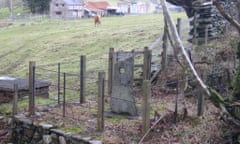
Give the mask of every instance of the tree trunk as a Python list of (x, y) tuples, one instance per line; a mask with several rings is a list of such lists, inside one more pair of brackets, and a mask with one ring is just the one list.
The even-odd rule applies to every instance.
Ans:
[(240, 1), (238, 1), (236, 5), (238, 10), (238, 23), (240, 23)]

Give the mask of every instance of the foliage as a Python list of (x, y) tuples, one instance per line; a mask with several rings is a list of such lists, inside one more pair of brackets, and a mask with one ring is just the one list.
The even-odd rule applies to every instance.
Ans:
[[(16, 6), (13, 11), (13, 14), (15, 18), (19, 17), (23, 17), (24, 16), (29, 15), (29, 11), (27, 7), (21, 6)], [(1, 8), (0, 11), (0, 19), (6, 19), (10, 17), (10, 13), (9, 8)]]
[[(0, 109), (0, 114), (7, 115), (8, 115), (12, 114), (12, 110), (13, 104), (11, 103), (3, 103), (5, 104), (1, 104)], [(39, 105), (47, 105), (51, 103), (51, 100), (38, 97), (36, 99), (36, 104)], [(19, 109), (23, 109), (28, 107), (28, 101), (27, 99), (23, 99), (23, 100), (18, 101), (18, 107)]]
[(82, 131), (83, 130), (79, 127), (69, 127), (65, 128), (60, 128), (60, 130), (64, 130), (63, 131), (68, 133), (69, 132), (72, 134), (80, 134)]
[(49, 10), (49, 5), (51, 0), (24, 0), (24, 1), (27, 5), (29, 8), (31, 12), (35, 14), (35, 13), (42, 14), (47, 13)]
[(223, 104), (224, 106), (228, 106), (229, 105), (219, 93), (215, 90), (209, 87), (208, 86), (209, 93), (210, 91), (211, 97), (210, 98), (213, 103), (216, 107), (220, 107), (219, 104)]
[(10, 16), (10, 12), (9, 12), (8, 8), (2, 8), (0, 12), (0, 19), (6, 18)]

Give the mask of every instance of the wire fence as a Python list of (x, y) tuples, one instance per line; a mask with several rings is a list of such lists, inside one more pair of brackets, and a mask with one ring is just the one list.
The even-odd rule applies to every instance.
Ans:
[[(34, 76), (30, 79), (45, 81), (49, 83), (48, 91), (49, 95), (48, 100), (43, 102), (36, 97), (35, 104), (36, 108), (47, 106), (51, 107), (50, 113), (75, 121), (75, 124), (84, 123), (88, 122), (86, 126), (93, 128), (94, 130), (104, 128), (103, 119), (105, 119), (105, 123), (109, 124), (111, 120), (105, 118), (104, 114), (111, 112), (111, 104), (110, 100), (112, 99), (108, 92), (110, 86), (108, 83), (110, 80), (108, 76), (110, 71), (109, 62), (109, 58), (102, 57), (104, 58), (89, 58), (83, 62), (83, 59), (67, 62), (56, 63), (44, 65), (37, 65), (33, 66), (34, 70)], [(145, 111), (145, 108), (151, 107), (149, 111), (151, 114), (148, 119), (152, 119), (154, 111), (162, 112), (169, 110), (166, 108), (167, 103), (160, 98), (169, 95), (177, 95), (171, 104), (175, 106), (175, 110), (178, 105), (176, 103), (185, 97), (182, 95), (189, 95), (196, 97), (195, 101), (201, 101), (202, 94), (194, 77), (190, 74), (183, 76), (184, 73), (182, 69), (178, 64), (179, 61), (183, 62), (185, 61), (179, 57), (178, 61), (174, 58), (169, 61), (165, 72), (158, 77), (158, 83), (150, 87), (150, 92), (146, 92), (151, 99), (145, 107), (144, 91), (148, 91), (143, 86), (144, 79), (141, 80), (142, 84), (138, 85), (135, 80), (130, 86), (133, 90), (134, 101), (130, 101), (117, 97), (113, 97), (121, 102), (128, 102), (136, 106), (139, 112), (137, 117), (141, 116)], [(227, 81), (228, 73), (224, 67), (224, 63), (219, 64), (209, 60), (207, 64), (201, 57), (193, 56), (192, 55), (193, 63), (201, 77), (207, 84), (219, 92), (223, 93), (227, 96), (229, 91), (228, 91), (226, 83), (223, 81)], [(144, 51), (140, 52), (131, 51), (131, 52), (116, 53), (120, 59), (125, 59), (132, 56), (136, 59), (134, 62), (136, 67), (134, 69), (135, 76), (142, 77), (144, 69)], [(161, 59), (163, 40), (161, 35), (149, 48), (152, 52), (152, 59), (151, 63), (160, 63)], [(184, 40), (187, 35), (186, 32), (187, 27), (182, 30), (183, 31), (181, 35)], [(203, 106), (198, 105), (198, 111), (195, 113), (202, 114), (201, 110)], [(97, 69), (90, 66), (94, 64), (99, 66)], [(100, 76), (99, 72), (106, 72), (102, 75)], [(190, 43), (186, 42), (186, 47)], [(161, 64), (156, 66), (160, 68)], [(137, 121), (143, 121), (141, 120), (137, 118)], [(97, 119), (97, 121), (92, 121), (93, 119)], [(189, 23), (184, 21), (183, 23)]]

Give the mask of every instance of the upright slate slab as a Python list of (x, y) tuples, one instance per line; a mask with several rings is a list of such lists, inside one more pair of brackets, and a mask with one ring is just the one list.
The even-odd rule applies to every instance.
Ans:
[(135, 101), (134, 97), (133, 86), (133, 80), (134, 64), (134, 60), (133, 53), (130, 53), (130, 57), (128, 52), (128, 57), (126, 58), (119, 58), (118, 56), (118, 60), (114, 67), (114, 73), (112, 89), (111, 102), (111, 111), (115, 113), (122, 114), (128, 114), (134, 116), (138, 115), (137, 114), (137, 110)]

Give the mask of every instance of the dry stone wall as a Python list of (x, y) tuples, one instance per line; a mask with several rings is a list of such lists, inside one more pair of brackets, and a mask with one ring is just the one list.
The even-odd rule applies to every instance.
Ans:
[(12, 129), (12, 143), (17, 144), (100, 144), (103, 142), (99, 141), (93, 141), (89, 139), (91, 138), (83, 138), (79, 135), (74, 135), (70, 133), (65, 133), (64, 131), (54, 128), (52, 125), (48, 124), (36, 124), (25, 116), (23, 115), (17, 115), (13, 117)]

